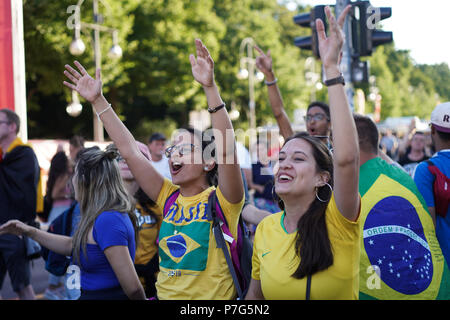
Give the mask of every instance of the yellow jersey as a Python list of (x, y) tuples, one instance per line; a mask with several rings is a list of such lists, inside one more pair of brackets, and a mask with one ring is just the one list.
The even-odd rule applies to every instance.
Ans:
[(136, 204), (136, 215), (138, 220), (139, 230), (139, 242), (136, 251), (135, 259), (134, 263), (144, 265), (148, 263), (154, 256), (158, 252), (158, 247), (157, 242), (159, 230), (162, 220), (161, 210), (156, 210), (156, 206), (148, 208), (154, 212), (156, 217), (151, 216), (142, 208), (140, 204)]
[[(168, 211), (162, 222), (159, 237), (159, 251), (160, 271), (158, 275), (156, 286), (158, 299), (165, 300), (191, 300), (198, 299), (207, 300), (218, 299), (222, 300), (233, 299), (237, 294), (222, 249), (216, 247), (215, 237), (212, 231), (212, 222), (207, 220), (206, 213), (207, 213), (208, 197), (215, 187), (211, 187), (196, 195), (189, 197), (179, 195)], [(218, 187), (216, 193), (218, 203), (221, 208), (231, 233), (236, 239), (238, 221), (244, 202), (244, 196), (238, 204), (233, 204), (227, 201)], [(171, 194), (179, 188), (166, 178), (156, 202), (161, 211), (166, 201)]]
[[(306, 296), (306, 277), (302, 279), (297, 279), (292, 276), (299, 264), (300, 260), (295, 251), (296, 231), (288, 234), (284, 226), (285, 212), (279, 212), (263, 219), (258, 226), (255, 234), (252, 261), (252, 278), (260, 281), (263, 295), (267, 300), (304, 300)], [(360, 237), (359, 219), (355, 222), (347, 220), (338, 210), (333, 195), (326, 210), (326, 224), (333, 252), (333, 264), (327, 269), (312, 275), (310, 298), (318, 300), (358, 299), (359, 287)]]

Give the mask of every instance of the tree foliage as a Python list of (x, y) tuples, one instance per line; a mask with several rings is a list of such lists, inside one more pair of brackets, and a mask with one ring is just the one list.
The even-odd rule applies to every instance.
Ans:
[[(308, 34), (310, 30), (296, 26), (292, 18), (297, 12), (289, 11), (280, 1), (256, 0), (131, 0), (123, 1), (101, 0), (100, 7), (105, 25), (119, 29), (119, 43), (124, 53), (120, 60), (112, 60), (106, 55), (112, 43), (110, 35), (102, 33), (102, 76), (105, 94), (127, 126), (139, 139), (144, 140), (154, 131), (162, 131), (169, 135), (174, 128), (188, 123), (189, 111), (206, 108), (206, 98), (200, 86), (193, 80), (188, 56), (195, 51), (194, 38), (200, 38), (207, 46), (215, 62), (215, 77), (227, 107), (234, 101), (241, 116), (235, 123), (235, 128), (248, 128), (248, 80), (237, 80), (241, 59), (239, 48), (243, 38), (252, 37), (264, 51), (271, 50), (275, 72), (288, 115), (292, 118), (295, 109), (304, 109), (311, 101), (311, 89), (305, 78), (305, 61), (311, 52), (298, 50), (293, 44), (294, 37)], [(92, 33), (84, 29), (81, 36), (86, 45), (86, 51), (79, 57), (72, 56), (68, 50), (74, 34), (66, 23), (71, 14), (66, 11), (73, 1), (24, 0), (24, 26), (29, 134), (31, 138), (67, 138), (76, 133), (91, 139), (93, 114), (89, 105), (83, 100), (83, 113), (75, 119), (67, 115), (65, 108), (71, 98), (71, 92), (62, 86), (64, 65), (76, 59), (88, 67), (90, 73), (94, 72)], [(379, 47), (370, 58), (371, 73), (376, 76), (376, 84), (382, 96), (382, 118), (389, 116), (412, 115), (427, 117), (438, 100), (450, 100), (449, 69), (447, 65), (416, 65), (407, 51), (399, 51), (390, 45)], [(257, 125), (274, 123), (264, 82), (255, 84)], [(81, 21), (92, 23), (92, 1), (85, 0), (81, 8)], [(327, 100), (326, 89), (316, 91), (317, 99)], [(361, 85), (362, 89), (369, 95), (369, 86)], [(316, 72), (320, 70), (320, 63), (316, 61)], [(369, 104), (368, 113), (374, 107)]]

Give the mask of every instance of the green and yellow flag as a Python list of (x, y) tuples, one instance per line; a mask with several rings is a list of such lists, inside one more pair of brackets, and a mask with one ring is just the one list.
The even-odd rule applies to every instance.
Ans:
[(410, 176), (401, 170), (387, 163), (379, 158), (375, 158), (362, 165), (360, 171), (360, 178), (359, 191), (361, 195), (361, 233), (360, 288), (360, 299), (380, 299), (384, 300), (413, 299), (429, 300), (440, 299), (450, 299), (450, 272), (436, 238), (434, 225), (424, 200)]

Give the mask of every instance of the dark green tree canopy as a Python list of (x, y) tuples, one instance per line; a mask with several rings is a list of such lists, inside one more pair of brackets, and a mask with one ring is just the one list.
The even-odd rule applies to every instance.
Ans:
[[(101, 34), (102, 62), (102, 76), (105, 94), (125, 123), (138, 139), (145, 140), (153, 131), (161, 131), (169, 135), (176, 127), (187, 124), (190, 111), (205, 109), (206, 99), (201, 89), (192, 78), (188, 56), (195, 51), (194, 38), (200, 38), (208, 46), (216, 65), (216, 81), (228, 106), (233, 102), (240, 114), (240, 118), (234, 122), (235, 128), (247, 129), (248, 125), (248, 81), (236, 79), (240, 64), (239, 45), (244, 38), (251, 36), (264, 51), (271, 50), (275, 72), (288, 114), (292, 120), (294, 109), (305, 109), (314, 95), (316, 99), (327, 100), (326, 89), (316, 89), (305, 79), (305, 63), (311, 52), (301, 51), (292, 44), (295, 36), (308, 35), (308, 30), (294, 25), (292, 17), (299, 12), (290, 11), (278, 0), (148, 0), (144, 1), (134, 0), (119, 1), (103, 0), (100, 6), (105, 26), (119, 29), (119, 43), (123, 50), (123, 57), (115, 61), (106, 55), (113, 42), (109, 34)], [(72, 13), (67, 10), (73, 1), (25, 0), (23, 9), (25, 45), (27, 98), (30, 138), (67, 138), (74, 134), (81, 134), (88, 139), (92, 138), (92, 113), (90, 105), (82, 100), (83, 110), (80, 116), (73, 118), (64, 111), (71, 100), (71, 92), (62, 86), (64, 65), (76, 59), (88, 67), (89, 73), (94, 73), (93, 44), (92, 32), (85, 30), (80, 34), (87, 48), (81, 56), (73, 57), (68, 50), (75, 31), (67, 26)], [(382, 119), (390, 116), (413, 115), (426, 118), (438, 101), (450, 100), (449, 65), (416, 65), (407, 51), (399, 51), (390, 45), (379, 47), (370, 58), (371, 74), (376, 75), (376, 84), (383, 99), (381, 113)], [(255, 85), (257, 125), (274, 123), (264, 82)], [(92, 23), (92, 1), (85, 0), (81, 9), (81, 21)], [(371, 114), (374, 105), (369, 101), (366, 106), (366, 112)], [(315, 61), (315, 71), (320, 72), (320, 61)], [(369, 86), (362, 85), (365, 95), (369, 95)]]

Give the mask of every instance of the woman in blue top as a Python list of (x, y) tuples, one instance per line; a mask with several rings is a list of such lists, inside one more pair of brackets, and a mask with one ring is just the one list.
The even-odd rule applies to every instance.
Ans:
[(67, 256), (72, 255), (74, 262), (80, 266), (81, 284), (81, 295), (80, 300), (115, 299), (145, 299), (144, 291), (134, 268), (134, 260), (136, 245), (137, 223), (133, 205), (124, 187), (116, 159), (118, 155), (117, 150), (113, 148), (108, 148), (104, 151), (93, 148), (83, 150), (76, 165), (73, 180), (76, 200), (80, 203), (81, 217), (79, 225), (73, 237), (51, 234), (29, 226), (17, 220), (9, 221), (0, 227), (0, 234), (9, 233), (31, 237), (45, 247), (54, 252)]

